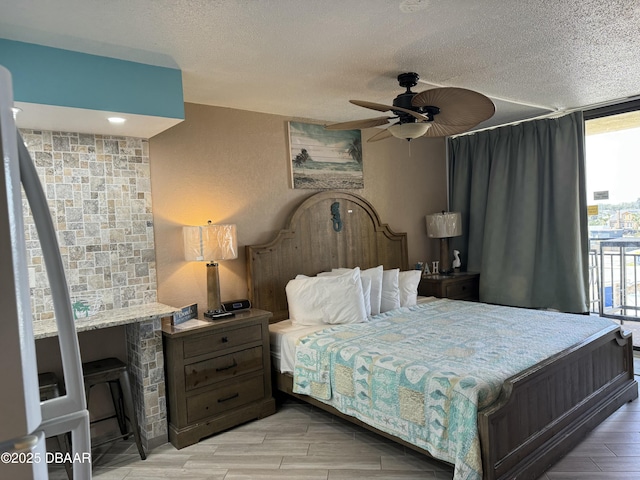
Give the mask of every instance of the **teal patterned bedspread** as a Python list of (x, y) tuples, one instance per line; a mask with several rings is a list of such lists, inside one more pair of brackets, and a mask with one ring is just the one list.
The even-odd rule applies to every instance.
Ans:
[(315, 397), (345, 413), (429, 451), (434, 457), (454, 464), (454, 480), (482, 479), (482, 466), (477, 424), (478, 412), (496, 400), (506, 379), (602, 330), (617, 327), (612, 321), (599, 317), (564, 314), (443, 299), (381, 314), (368, 323), (336, 325), (300, 339), (297, 344), (294, 374), (294, 392)]

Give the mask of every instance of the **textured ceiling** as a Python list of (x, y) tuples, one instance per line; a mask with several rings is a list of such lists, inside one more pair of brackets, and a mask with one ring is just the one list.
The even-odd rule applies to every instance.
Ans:
[(493, 99), (497, 108), (495, 117), (480, 126), (495, 125), (559, 110), (572, 109), (640, 95), (640, 1), (633, 0), (327, 0), (317, 1), (283, 0), (0, 0), (0, 37), (163, 66), (182, 69), (185, 101), (332, 122), (374, 117), (380, 114), (348, 103), (349, 98), (389, 104), (401, 90), (395, 79), (400, 72), (415, 71), (422, 77), (416, 91), (437, 86), (457, 86), (479, 91)]

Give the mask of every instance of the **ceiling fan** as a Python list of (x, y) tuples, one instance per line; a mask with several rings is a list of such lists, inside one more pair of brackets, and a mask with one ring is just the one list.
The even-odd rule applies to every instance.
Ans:
[(389, 105), (350, 99), (350, 103), (363, 107), (383, 112), (391, 111), (395, 116), (385, 116), (326, 125), (325, 128), (331, 130), (344, 130), (370, 128), (387, 124), (392, 120), (399, 120), (370, 138), (368, 142), (378, 141), (392, 136), (409, 140), (421, 137), (439, 137), (464, 133), (495, 114), (495, 106), (489, 98), (477, 92), (462, 88), (450, 87), (436, 88), (417, 93), (410, 90), (418, 83), (419, 75), (413, 72), (399, 74), (397, 78), (400, 86), (407, 89), (393, 100), (393, 105)]

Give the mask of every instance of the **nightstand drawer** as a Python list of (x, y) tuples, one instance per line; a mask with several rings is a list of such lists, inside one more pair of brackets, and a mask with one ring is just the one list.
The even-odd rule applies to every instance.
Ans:
[(471, 272), (464, 272), (448, 275), (432, 275), (422, 278), (418, 287), (418, 294), (422, 296), (434, 296), (440, 298), (446, 298), (459, 300), (478, 301), (479, 295), (479, 274)]
[(218, 333), (213, 333), (200, 336), (197, 338), (184, 341), (184, 358), (188, 358), (207, 353), (217, 350), (230, 348), (241, 345), (254, 342), (261, 341), (262, 333), (260, 325), (252, 325), (246, 327), (228, 330)]
[(202, 387), (217, 382), (242, 375), (263, 368), (263, 354), (262, 347), (260, 346), (222, 356), (185, 366), (185, 388), (187, 391)]
[(261, 371), (260, 373), (239, 382), (224, 385), (212, 391), (210, 391), (187, 398), (187, 422), (193, 422), (222, 413), (226, 411), (249, 403), (263, 398), (264, 394), (263, 377)]
[(445, 297), (452, 299), (459, 299), (474, 298), (477, 294), (477, 287), (475, 286), (475, 282), (471, 280), (467, 282), (448, 285), (446, 286), (446, 290)]

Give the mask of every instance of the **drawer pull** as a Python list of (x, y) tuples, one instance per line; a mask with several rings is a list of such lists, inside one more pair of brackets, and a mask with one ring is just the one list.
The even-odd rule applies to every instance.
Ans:
[(225, 336), (221, 338), (222, 343), (226, 343), (230, 340), (227, 339), (229, 338)]
[(218, 399), (217, 401), (218, 403), (222, 403), (236, 398), (239, 397), (239, 393), (236, 393), (232, 395), (227, 397)]
[(216, 368), (216, 372), (219, 372), (231, 369), (237, 366), (237, 364), (234, 358), (234, 360), (233, 364), (229, 365), (230, 366)]

